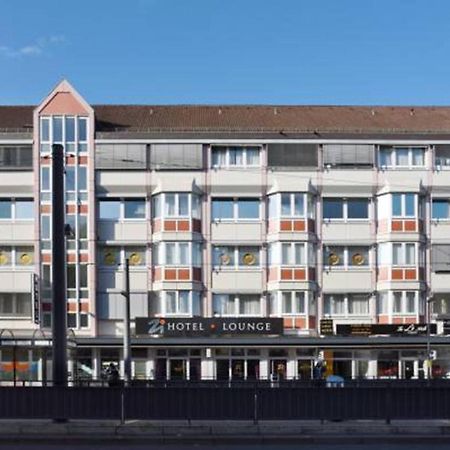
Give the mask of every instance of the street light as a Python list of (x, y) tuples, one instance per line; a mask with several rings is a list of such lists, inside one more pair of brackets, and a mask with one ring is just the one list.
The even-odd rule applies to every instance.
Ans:
[(427, 379), (431, 379), (432, 374), (431, 361), (431, 305), (434, 301), (433, 293), (429, 293), (426, 303), (427, 303), (427, 312), (426, 310), (427, 318), (427, 333), (426, 350), (427, 372)]

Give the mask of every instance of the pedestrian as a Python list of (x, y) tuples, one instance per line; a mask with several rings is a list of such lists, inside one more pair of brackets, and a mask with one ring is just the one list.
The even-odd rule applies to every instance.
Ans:
[(111, 362), (108, 367), (106, 371), (106, 375), (109, 387), (115, 387), (120, 385), (120, 377), (119, 372), (115, 364)]

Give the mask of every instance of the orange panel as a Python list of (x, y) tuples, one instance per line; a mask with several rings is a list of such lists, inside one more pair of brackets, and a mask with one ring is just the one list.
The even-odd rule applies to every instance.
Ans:
[(80, 262), (88, 262), (89, 258), (89, 257), (88, 253), (80, 253), (79, 258)]
[(66, 205), (66, 213), (69, 214), (75, 214), (77, 213), (77, 209), (76, 205), (72, 204), (68, 205)]
[(182, 221), (178, 221), (178, 231), (185, 231), (185, 232), (190, 230), (190, 225), (189, 221), (183, 220)]
[(53, 97), (42, 110), (41, 113), (43, 115), (50, 114), (66, 114), (83, 115), (87, 115), (88, 111), (84, 107), (75, 97), (71, 92), (57, 92)]
[(77, 303), (72, 302), (68, 302), (67, 304), (67, 308), (68, 312), (76, 312), (77, 310)]
[(80, 308), (81, 312), (89, 312), (89, 304), (88, 302), (84, 302), (80, 304)]
[(176, 231), (176, 221), (165, 221), (164, 224), (164, 230), (167, 231)]
[(415, 280), (417, 278), (416, 273), (416, 269), (406, 269), (405, 272), (405, 279), (408, 280)]
[(68, 253), (67, 256), (67, 261), (72, 263), (76, 262), (76, 254), (74, 253)]
[(292, 229), (292, 222), (289, 220), (282, 220), (280, 223), (280, 231), (291, 231)]
[(316, 327), (316, 317), (314, 316), (309, 316), (309, 329), (312, 329)]
[(41, 165), (51, 165), (51, 159), (46, 157), (41, 157), (40, 160)]
[(387, 315), (379, 315), (378, 318), (378, 323), (381, 324), (389, 324), (389, 316)]
[(304, 318), (295, 318), (295, 328), (300, 329), (305, 329), (306, 327), (306, 319)]
[(79, 165), (87, 165), (88, 161), (88, 157), (86, 156), (79, 156), (79, 157), (78, 161)]
[(82, 213), (88, 213), (88, 205), (86, 204), (81, 204), (79, 207), (79, 212)]
[(289, 317), (285, 317), (284, 319), (283, 317), (283, 323), (285, 330), (286, 328), (290, 329), (294, 328), (294, 323), (293, 319)]
[(69, 165), (75, 165), (76, 163), (76, 158), (73, 156), (67, 156), (66, 159), (66, 164)]
[(306, 273), (305, 269), (295, 269), (294, 272), (294, 279), (297, 280), (305, 280), (306, 278)]
[[(190, 270), (188, 269), (179, 269), (178, 272), (178, 279), (184, 281), (189, 280), (190, 278)], [(167, 271), (166, 272), (167, 274)]]
[(167, 280), (176, 280), (176, 270), (174, 269), (166, 269), (165, 271), (165, 275), (164, 279)]
[(392, 280), (402, 280), (403, 278), (403, 270), (401, 269), (392, 269), (392, 273), (391, 274)]
[(294, 231), (301, 232), (305, 231), (305, 223), (302, 219), (301, 221), (294, 221), (293, 223), (294, 227)]
[(408, 324), (413, 324), (417, 323), (417, 321), (415, 317), (404, 317), (403, 319), (403, 323)]
[(154, 280), (161, 280), (162, 278), (162, 269), (158, 267), (159, 268), (154, 269)]
[(408, 220), (404, 222), (404, 227), (405, 231), (414, 232), (417, 230), (416, 223), (416, 221), (414, 220)]
[(281, 280), (292, 280), (293, 276), (292, 270), (290, 269), (281, 269)]
[(43, 253), (42, 256), (42, 262), (46, 263), (47, 262), (51, 262), (51, 254), (49, 253)]
[(403, 318), (399, 317), (394, 317), (392, 323), (395, 324), (403, 324)]
[(392, 231), (403, 231), (402, 221), (401, 221), (396, 220), (391, 222), (391, 227)]
[(41, 214), (50, 213), (51, 213), (51, 205), (41, 205)]

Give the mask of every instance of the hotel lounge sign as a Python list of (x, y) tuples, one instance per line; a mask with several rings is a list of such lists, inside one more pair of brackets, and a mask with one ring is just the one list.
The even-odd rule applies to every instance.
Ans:
[(257, 318), (189, 318), (185, 319), (179, 318), (136, 318), (136, 335), (156, 335), (168, 337), (201, 336), (240, 335), (278, 335), (283, 334), (283, 319), (279, 318)]

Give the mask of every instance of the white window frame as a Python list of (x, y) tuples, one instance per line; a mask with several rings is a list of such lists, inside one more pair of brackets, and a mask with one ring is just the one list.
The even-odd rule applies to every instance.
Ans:
[[(392, 266), (397, 267), (416, 267), (418, 264), (418, 244), (409, 242), (394, 242), (396, 243), (391, 243), (392, 247)], [(401, 261), (397, 263), (394, 263), (394, 250), (395, 246), (400, 246), (401, 250), (400, 255), (401, 253)], [(414, 248), (414, 263), (407, 262), (407, 253), (406, 248), (411, 248), (412, 245)]]
[[(240, 245), (236, 246), (228, 245), (212, 245), (212, 262), (214, 270), (234, 271), (241, 270), (261, 270), (262, 266), (261, 262), (262, 250), (260, 246), (252, 245)], [(216, 264), (215, 260), (214, 255), (215, 248), (219, 248), (222, 247), (226, 247), (230, 248), (233, 252), (233, 257), (234, 263), (229, 265), (223, 264)], [(253, 265), (240, 265), (239, 251), (243, 248), (254, 248), (258, 256), (257, 264)]]
[[(194, 301), (194, 295), (196, 295), (199, 303), (199, 308), (201, 311), (201, 299), (200, 292), (191, 290), (165, 290), (157, 292), (157, 300), (159, 304), (160, 315), (164, 317), (193, 317), (194, 313), (193, 303)], [(177, 312), (168, 312), (167, 307), (168, 297), (167, 293), (175, 293), (175, 299), (177, 307)], [(188, 294), (188, 312), (180, 312), (180, 294), (181, 292), (185, 293), (186, 291)]]
[[(392, 316), (415, 316), (419, 314), (420, 307), (420, 291), (415, 291), (403, 290), (401, 291), (389, 291), (388, 298), (389, 311), (391, 312)], [(414, 311), (408, 311), (407, 304), (408, 306), (407, 294), (412, 293), (414, 294)], [(395, 294), (400, 292), (401, 296), (401, 306), (400, 311), (394, 311), (395, 299)]]
[[(200, 219), (201, 215), (201, 198), (199, 195), (188, 192), (164, 192), (152, 196), (152, 219), (186, 219), (193, 218)], [(175, 215), (170, 215), (166, 214), (165, 208), (166, 202), (166, 197), (174, 195), (175, 201)], [(188, 199), (188, 215), (180, 214), (180, 195), (187, 195)], [(198, 212), (194, 207), (194, 195), (198, 200)], [(155, 203), (159, 201), (159, 213), (160, 214), (156, 215), (156, 210)]]
[[(234, 312), (229, 314), (222, 314), (217, 311), (213, 312), (219, 317), (260, 317), (263, 315), (262, 306), (262, 296), (258, 294), (241, 294), (217, 293), (213, 293), (213, 311), (215, 307), (215, 300), (214, 295), (224, 295), (228, 296), (228, 301), (232, 300)], [(256, 296), (259, 295), (259, 313), (241, 314), (240, 311), (240, 300), (241, 296), (249, 296), (252, 295)]]
[[(428, 147), (424, 146), (393, 146), (389, 148), (383, 148), (383, 146), (380, 146), (377, 153), (377, 158), (378, 168), (382, 170), (389, 169), (425, 169), (427, 165), (426, 160)], [(408, 150), (408, 165), (401, 165), (397, 164), (397, 150)], [(413, 150), (423, 150), (423, 165), (414, 165), (413, 162), (414, 161), (413, 154)], [(381, 164), (381, 151), (390, 151), (390, 164), (386, 165)]]
[[(212, 204), (215, 201), (227, 200), (232, 201), (233, 213), (233, 217), (229, 218), (212, 218), (212, 222), (219, 223), (233, 223), (237, 222), (242, 223), (252, 223), (261, 222), (262, 218), (261, 210), (262, 206), (261, 199), (256, 197), (245, 197), (233, 198), (227, 197), (219, 198), (221, 197), (216, 197), (212, 199), (211, 208), (211, 216), (213, 207)], [(258, 211), (259, 215), (258, 218), (239, 218), (239, 200), (257, 200), (259, 203)]]
[[(286, 267), (310, 267), (315, 265), (315, 250), (313, 244), (305, 242), (301, 242), (279, 241), (281, 242), (270, 243), (268, 249), (268, 263), (269, 267), (279, 266)], [(303, 249), (302, 253), (305, 260), (299, 263), (295, 262), (295, 246), (302, 246)], [(289, 257), (290, 263), (287, 264), (283, 263), (283, 245), (289, 245)]]
[[(323, 254), (323, 266), (326, 271), (332, 269), (333, 271), (346, 270), (366, 270), (372, 266), (372, 252), (371, 246), (357, 245), (346, 246), (336, 245), (324, 245)], [(350, 249), (367, 249), (367, 260), (364, 264), (358, 265), (354, 265), (350, 264), (351, 258), (351, 254), (356, 251)], [(343, 265), (334, 265), (330, 264), (327, 258), (327, 253), (334, 248), (342, 249), (343, 255)]]
[[(262, 163), (261, 164), (262, 154), (262, 150), (260, 146), (240, 146), (238, 145), (234, 146), (211, 146), (211, 168), (224, 168), (247, 167), (261, 167)], [(237, 149), (242, 151), (242, 164), (230, 164), (230, 155), (231, 151)], [(247, 150), (258, 150), (259, 153), (258, 162), (257, 164), (249, 164), (247, 161)], [(214, 151), (225, 151), (225, 164), (214, 164)]]
[[(343, 218), (327, 218), (323, 217), (323, 209), (322, 212), (322, 216), (323, 222), (327, 223), (331, 223), (335, 222), (337, 223), (341, 222), (362, 223), (368, 223), (371, 219), (371, 211), (372, 199), (368, 197), (348, 197), (343, 198), (337, 197), (323, 197), (322, 202), (322, 207), (325, 200), (329, 200), (340, 201), (342, 202), (343, 210)], [(367, 218), (348, 218), (348, 200), (367, 200), (367, 214), (368, 214)]]
[[(35, 202), (33, 198), (25, 197), (0, 197), (0, 200), (7, 201), (11, 203), (11, 218), (0, 218), (0, 222), (23, 222), (21, 221), (28, 222), (33, 221), (35, 216), (34, 212), (35, 206)], [(32, 217), (28, 218), (17, 218), (16, 206), (16, 202), (20, 202), (21, 201), (27, 201), (33, 204), (33, 213)]]
[[(283, 317), (298, 316), (309, 316), (309, 292), (297, 290), (293, 291), (289, 290), (281, 290), (279, 291), (274, 291), (269, 294), (271, 296), (270, 301), (275, 302), (274, 308), (270, 313), (271, 316), (279, 316)], [(283, 294), (287, 294), (291, 296), (291, 305), (293, 306), (293, 310), (290, 312), (283, 312)], [(299, 311), (295, 299), (296, 293), (301, 293), (303, 296), (303, 311)]]
[[(115, 222), (140, 222), (147, 221), (149, 216), (148, 211), (149, 210), (148, 203), (148, 199), (144, 197), (97, 197), (98, 205), (98, 221)], [(125, 218), (125, 202), (128, 200), (143, 200), (145, 208), (145, 218)], [(110, 201), (119, 202), (119, 218), (100, 218), (100, 202), (107, 202)]]
[[(431, 200), (431, 221), (434, 222), (446, 222), (450, 221), (450, 200), (446, 197), (433, 197)], [(447, 204), (447, 217), (439, 218), (437, 218), (433, 217), (433, 202), (436, 202), (434, 201), (446, 202)]]
[[(23, 320), (28, 318), (31, 317), (32, 313), (32, 295), (28, 292), (3, 292), (0, 294), (4, 294), (13, 296), (13, 312), (11, 313), (4, 313), (0, 311), (0, 317), (9, 319), (10, 320), (18, 319)], [(25, 295), (29, 295), (29, 314), (19, 314), (17, 311), (17, 296), (20, 295)]]
[[(405, 218), (414, 219), (418, 217), (418, 207), (419, 197), (417, 193), (390, 193), (391, 205), (391, 216), (394, 218)], [(414, 195), (414, 215), (406, 215), (406, 195)], [(395, 195), (401, 195), (401, 211), (400, 215), (394, 215), (394, 204), (393, 200)]]
[[(188, 241), (160, 241), (162, 242), (155, 243), (153, 247), (153, 251), (156, 258), (153, 259), (153, 264), (157, 266), (174, 267), (201, 267), (202, 263), (202, 244), (198, 242)], [(167, 263), (167, 244), (174, 245), (175, 249), (175, 262), (170, 264)], [(185, 264), (181, 264), (181, 258), (180, 245), (188, 245), (188, 262)], [(195, 261), (194, 254), (196, 246), (198, 248), (199, 254), (199, 261)]]
[[(114, 245), (102, 245), (98, 247), (100, 252), (98, 266), (103, 270), (116, 270), (120, 267), (124, 267), (127, 251), (132, 249), (143, 253), (144, 260), (142, 264), (135, 265), (130, 263), (130, 270), (137, 270), (142, 269), (147, 270), (147, 247), (144, 245), (132, 245), (128, 246)], [(105, 264), (102, 256), (107, 250), (117, 252), (118, 258), (117, 264), (113, 264), (111, 265)]]
[[(268, 196), (268, 217), (271, 219), (300, 219), (313, 218), (312, 204), (311, 197), (308, 193), (302, 192), (279, 192), (281, 193), (272, 194)], [(282, 214), (282, 196), (286, 195), (290, 196), (290, 214)], [(301, 214), (295, 214), (295, 200), (296, 196), (301, 196), (303, 200), (303, 210)], [(274, 212), (272, 215), (272, 210)]]
[[(326, 293), (323, 298), (324, 314), (325, 317), (329, 316), (334, 318), (335, 317), (339, 317), (343, 318), (350, 317), (368, 317), (371, 315), (370, 310), (370, 294), (362, 293)], [(350, 298), (354, 295), (361, 295), (367, 297), (367, 312), (362, 314), (350, 313)], [(343, 313), (337, 313), (333, 311), (333, 305), (330, 305), (330, 312), (326, 312), (326, 306), (327, 298), (338, 296), (344, 299), (344, 309)]]

